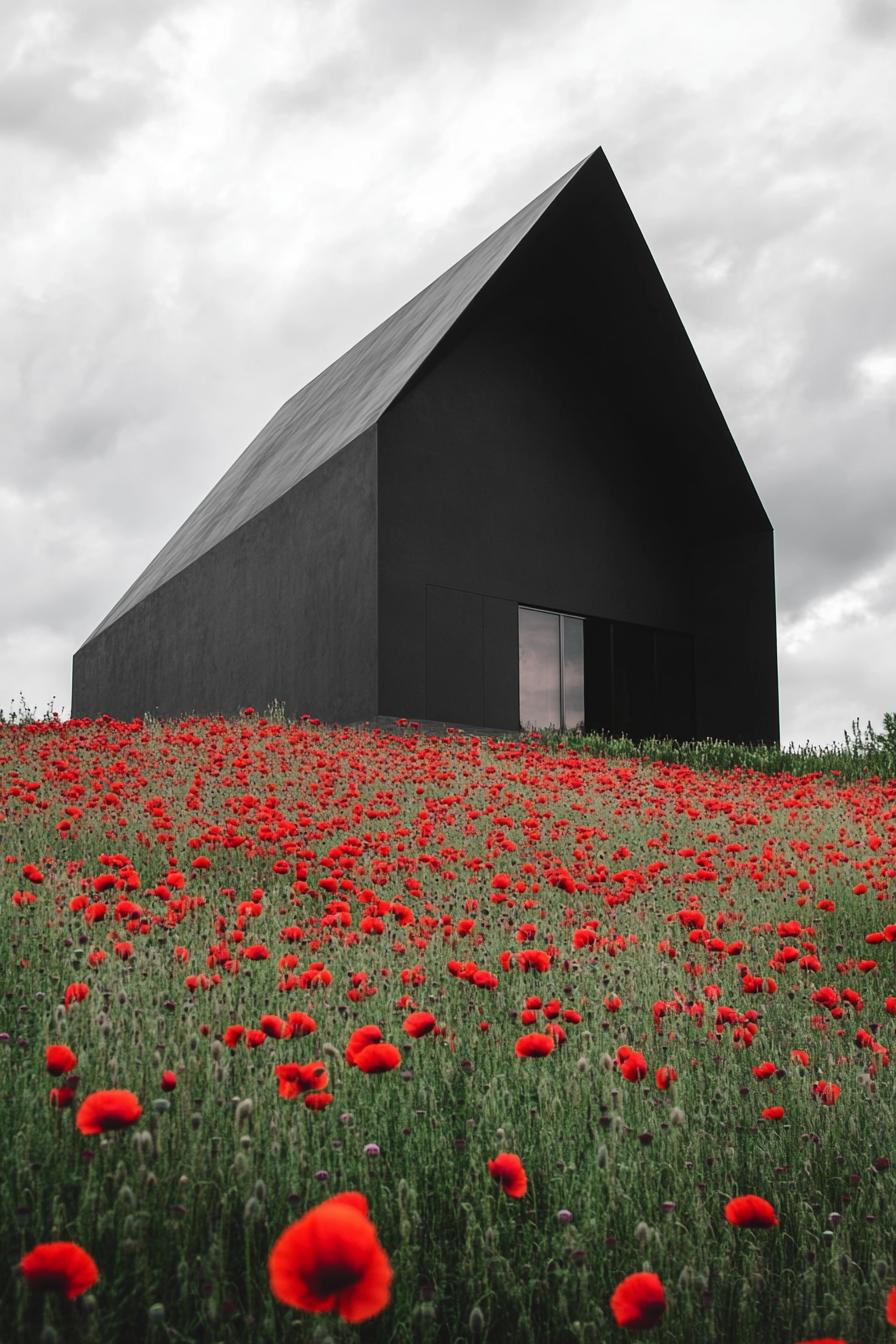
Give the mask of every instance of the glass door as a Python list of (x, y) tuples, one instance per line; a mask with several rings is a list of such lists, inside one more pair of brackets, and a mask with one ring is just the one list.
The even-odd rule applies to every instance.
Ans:
[(519, 658), (520, 722), (523, 727), (572, 729), (584, 724), (584, 621), (580, 618), (539, 609), (519, 607)]

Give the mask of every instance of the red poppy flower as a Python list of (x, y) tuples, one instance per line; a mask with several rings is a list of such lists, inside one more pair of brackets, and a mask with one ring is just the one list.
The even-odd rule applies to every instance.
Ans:
[(314, 1061), (307, 1064), (287, 1063), (274, 1066), (274, 1072), (278, 1080), (279, 1095), (290, 1100), (305, 1092), (325, 1089), (328, 1083), (328, 1075), (325, 1067), (321, 1061)]
[(521, 1036), (515, 1043), (515, 1053), (517, 1057), (522, 1058), (543, 1057), (549, 1055), (555, 1047), (555, 1041), (551, 1035), (534, 1032)]
[(767, 1200), (755, 1195), (743, 1195), (729, 1200), (725, 1208), (725, 1217), (732, 1225), (742, 1227), (764, 1228), (777, 1225), (778, 1221), (773, 1207)]
[(885, 1315), (887, 1323), (892, 1326), (896, 1326), (896, 1285), (889, 1290), (886, 1302)]
[(346, 1192), (333, 1197), (312, 1209), (283, 1232), (270, 1252), (268, 1266), (271, 1291), (278, 1300), (292, 1307), (316, 1313), (336, 1310), (346, 1322), (359, 1323), (383, 1311), (390, 1301), (390, 1286), (393, 1274), (388, 1258), (378, 1239), (376, 1228), (369, 1218), (366, 1198), (358, 1192)]
[(761, 1113), (761, 1118), (768, 1120), (778, 1120), (783, 1118), (785, 1113), (785, 1108), (779, 1105), (775, 1105), (765, 1108)]
[(122, 1089), (110, 1089), (91, 1093), (82, 1103), (76, 1116), (76, 1126), (82, 1134), (93, 1135), (124, 1128), (134, 1123), (143, 1112), (137, 1097), (132, 1092)]
[(621, 1061), (619, 1065), (621, 1076), (629, 1082), (639, 1082), (647, 1076), (647, 1064), (644, 1055), (637, 1051), (632, 1050)]
[(317, 1029), (317, 1025), (314, 1019), (309, 1015), (300, 1011), (290, 1011), (287, 1016), (288, 1025), (292, 1028), (292, 1033), (294, 1037), (300, 1037), (305, 1035), (314, 1033)]
[(753, 1067), (752, 1071), (755, 1077), (759, 1080), (763, 1080), (776, 1074), (776, 1065), (769, 1061), (765, 1061)]
[(51, 1045), (46, 1048), (45, 1057), (47, 1070), (51, 1075), (58, 1076), (70, 1072), (77, 1064), (77, 1055), (67, 1045)]
[(397, 1067), (401, 1061), (401, 1054), (395, 1046), (385, 1042), (375, 1042), (366, 1046), (355, 1055), (354, 1063), (363, 1073), (379, 1073), (389, 1071)]
[(58, 1088), (51, 1088), (49, 1095), (50, 1105), (58, 1109), (64, 1109), (70, 1107), (76, 1094), (74, 1087), (64, 1085)]
[(424, 1011), (417, 1011), (408, 1015), (403, 1024), (403, 1030), (410, 1036), (414, 1038), (420, 1038), (433, 1031), (436, 1025), (436, 1019), (431, 1013)]
[(382, 1041), (383, 1037), (381, 1029), (373, 1023), (356, 1029), (352, 1034), (345, 1051), (345, 1058), (349, 1064), (355, 1064), (357, 1054), (368, 1045)]
[(841, 1093), (841, 1087), (835, 1083), (822, 1080), (820, 1080), (812, 1086), (812, 1095), (820, 1101), (824, 1106), (831, 1106), (835, 1104)]
[(20, 1272), (32, 1287), (63, 1293), (69, 1299), (73, 1299), (84, 1293), (96, 1283), (99, 1277), (98, 1269), (92, 1257), (76, 1243), (59, 1241), (39, 1244), (23, 1256), (19, 1264)]
[(804, 1050), (800, 1049), (791, 1049), (791, 1058), (800, 1064), (804, 1067), (808, 1067), (809, 1061), (808, 1053)]
[(618, 1285), (610, 1299), (610, 1307), (617, 1325), (630, 1330), (649, 1329), (659, 1322), (666, 1310), (666, 1302), (663, 1284), (656, 1273), (638, 1272), (625, 1277)]
[(161, 1082), (161, 1089), (165, 1092), (170, 1092), (175, 1090), (177, 1082), (176, 1073), (171, 1070), (166, 1070), (162, 1073)]
[(677, 1074), (674, 1068), (670, 1066), (662, 1066), (656, 1070), (655, 1077), (656, 1087), (661, 1090), (668, 1090), (672, 1082), (677, 1081)]
[(64, 1005), (67, 1010), (72, 1003), (84, 1001), (89, 995), (89, 987), (86, 983), (76, 982), (68, 985), (64, 994)]
[(333, 1101), (333, 1095), (325, 1091), (311, 1091), (303, 1094), (303, 1102), (307, 1109), (316, 1110), (322, 1110), (329, 1106)]
[(289, 1024), (275, 1014), (264, 1014), (260, 1020), (259, 1027), (266, 1035), (274, 1039), (288, 1039), (292, 1034)]
[(521, 1198), (525, 1195), (527, 1188), (527, 1176), (522, 1163), (518, 1155), (512, 1153), (500, 1152), (495, 1159), (487, 1160), (488, 1170), (494, 1179), (499, 1183), (506, 1194), (513, 1198)]

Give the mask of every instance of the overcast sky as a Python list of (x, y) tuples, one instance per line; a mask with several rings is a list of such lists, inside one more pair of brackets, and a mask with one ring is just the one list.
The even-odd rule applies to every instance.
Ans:
[(394, 0), (12, 0), (0, 7), (0, 342), (0, 705), (70, 706), (71, 655), (278, 407), (325, 366), (600, 144), (637, 218), (775, 528), (782, 739), (830, 742), (857, 716), (877, 725), (896, 700), (896, 3), (873, 0)]

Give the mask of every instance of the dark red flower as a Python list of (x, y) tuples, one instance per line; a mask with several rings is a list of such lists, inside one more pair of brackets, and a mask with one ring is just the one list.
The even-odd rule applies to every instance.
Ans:
[(733, 1225), (741, 1227), (764, 1228), (775, 1226), (779, 1223), (773, 1207), (767, 1200), (755, 1195), (744, 1195), (730, 1199), (725, 1208), (725, 1219)]
[(49, 1097), (50, 1105), (58, 1109), (64, 1109), (70, 1107), (76, 1094), (75, 1087), (64, 1085), (60, 1087), (50, 1089)]
[(32, 1287), (63, 1293), (69, 1299), (73, 1299), (84, 1293), (96, 1283), (99, 1277), (98, 1269), (92, 1257), (76, 1243), (61, 1241), (39, 1244), (23, 1256), (19, 1264), (20, 1272)]
[(487, 1161), (488, 1170), (494, 1179), (499, 1183), (506, 1194), (513, 1198), (521, 1198), (525, 1195), (527, 1188), (527, 1175), (519, 1156), (513, 1153), (501, 1152), (495, 1158)]
[(68, 1046), (59, 1044), (47, 1046), (45, 1054), (46, 1066), (49, 1073), (56, 1077), (69, 1072), (77, 1065), (77, 1056)]
[(378, 1239), (376, 1228), (369, 1218), (366, 1198), (358, 1192), (346, 1192), (333, 1197), (312, 1209), (283, 1232), (270, 1252), (268, 1263), (271, 1291), (278, 1300), (294, 1308), (317, 1313), (336, 1310), (346, 1322), (359, 1323), (383, 1311), (390, 1301), (390, 1286), (393, 1274), (388, 1258)]
[(122, 1089), (109, 1089), (95, 1092), (86, 1097), (79, 1108), (76, 1119), (76, 1126), (82, 1134), (93, 1135), (124, 1128), (134, 1123), (142, 1113), (142, 1109), (136, 1096), (130, 1091)]
[(659, 1322), (666, 1310), (666, 1302), (663, 1284), (656, 1273), (638, 1272), (625, 1277), (619, 1284), (610, 1298), (610, 1307), (617, 1325), (630, 1330), (650, 1329)]
[(177, 1081), (176, 1073), (171, 1070), (166, 1070), (162, 1072), (161, 1083), (161, 1089), (165, 1092), (170, 1092), (176, 1089)]

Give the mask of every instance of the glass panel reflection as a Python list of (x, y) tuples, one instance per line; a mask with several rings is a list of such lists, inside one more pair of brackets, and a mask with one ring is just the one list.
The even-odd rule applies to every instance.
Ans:
[(519, 607), (519, 655), (520, 721), (522, 726), (540, 728), (559, 727), (561, 722), (559, 626), (559, 616), (555, 613)]
[(584, 696), (584, 623), (582, 619), (565, 615), (561, 617), (563, 624), (563, 700), (564, 722), (563, 727), (567, 730), (572, 730), (583, 726), (585, 717)]

